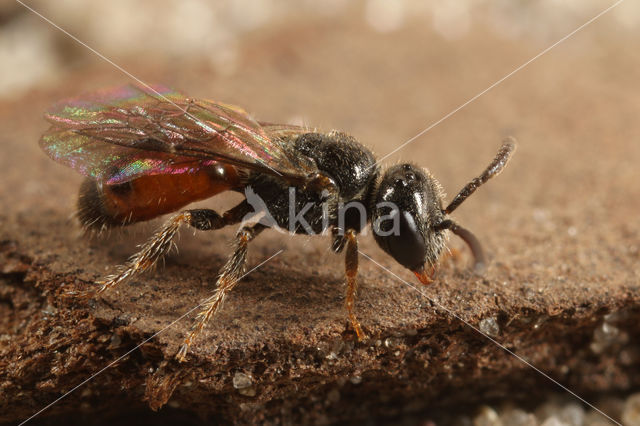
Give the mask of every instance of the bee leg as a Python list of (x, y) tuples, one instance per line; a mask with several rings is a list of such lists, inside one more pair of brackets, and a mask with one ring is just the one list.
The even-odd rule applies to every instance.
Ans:
[(203, 309), (196, 317), (198, 321), (193, 327), (190, 333), (185, 339), (181, 347), (176, 355), (176, 359), (181, 362), (184, 362), (190, 346), (211, 318), (220, 308), (225, 297), (228, 293), (238, 282), (245, 268), (248, 244), (262, 231), (268, 227), (259, 223), (251, 227), (247, 226), (242, 228), (236, 235), (234, 252), (222, 269), (216, 283), (216, 288), (213, 295), (207, 299), (200, 305)]
[(357, 288), (358, 254), (358, 247), (356, 231), (352, 229), (350, 229), (345, 232), (346, 245), (345, 260), (346, 281), (347, 285), (345, 303), (349, 319), (356, 334), (360, 341), (366, 338), (366, 336), (362, 330), (360, 325), (355, 315), (354, 308), (355, 299)]
[(331, 248), (335, 253), (339, 253), (343, 250), (346, 243), (346, 238), (343, 231), (336, 227), (331, 228), (332, 236), (332, 243)]
[(142, 245), (140, 250), (129, 259), (125, 264), (118, 267), (116, 273), (108, 276), (97, 282), (100, 287), (97, 291), (98, 294), (123, 282), (135, 275), (139, 274), (153, 267), (160, 258), (174, 246), (173, 238), (182, 224), (187, 224), (199, 230), (215, 230), (231, 224), (239, 223), (246, 214), (253, 210), (245, 201), (226, 212), (221, 216), (213, 210), (205, 209), (185, 210), (171, 217), (146, 243)]

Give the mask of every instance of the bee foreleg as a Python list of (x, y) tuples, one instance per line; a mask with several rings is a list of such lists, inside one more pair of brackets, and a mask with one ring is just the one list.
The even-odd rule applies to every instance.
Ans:
[(335, 253), (339, 253), (343, 250), (346, 243), (346, 238), (343, 231), (340, 228), (334, 227), (331, 229), (332, 235), (332, 243), (331, 248)]
[(215, 230), (231, 224), (239, 223), (247, 212), (252, 210), (245, 201), (225, 212), (222, 216), (210, 209), (204, 209), (186, 210), (171, 217), (146, 243), (141, 246), (140, 250), (129, 259), (127, 263), (118, 267), (116, 273), (112, 274), (97, 282), (100, 287), (96, 293), (101, 293), (108, 289), (117, 285), (124, 281), (153, 267), (159, 259), (163, 257), (174, 245), (173, 239), (182, 224), (187, 224), (199, 230)]
[(222, 269), (216, 283), (216, 288), (213, 295), (207, 299), (199, 306), (203, 308), (197, 316), (197, 321), (176, 355), (176, 359), (181, 362), (186, 361), (186, 356), (190, 346), (198, 335), (203, 329), (207, 323), (216, 313), (220, 308), (228, 292), (237, 284), (245, 269), (248, 244), (267, 226), (260, 224), (249, 227), (244, 227), (236, 234), (234, 252)]
[(346, 291), (345, 304), (350, 322), (356, 333), (358, 340), (362, 340), (366, 338), (356, 317), (354, 310), (355, 298), (357, 290), (358, 255), (358, 247), (356, 231), (352, 229), (348, 229), (345, 234), (346, 242), (345, 264), (346, 282), (347, 286)]

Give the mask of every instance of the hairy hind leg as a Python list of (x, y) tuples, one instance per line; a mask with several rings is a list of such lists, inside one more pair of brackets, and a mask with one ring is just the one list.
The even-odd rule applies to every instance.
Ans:
[(130, 257), (126, 263), (117, 267), (116, 272), (96, 282), (101, 287), (96, 291), (99, 294), (125, 281), (133, 276), (141, 273), (153, 267), (160, 258), (174, 246), (173, 238), (182, 224), (187, 224), (199, 230), (215, 230), (241, 221), (246, 214), (252, 211), (251, 207), (244, 201), (221, 215), (211, 209), (203, 209), (185, 210), (173, 216), (143, 245), (137, 253)]
[(232, 288), (237, 284), (243, 273), (246, 263), (247, 250), (249, 242), (253, 240), (266, 226), (261, 224), (257, 224), (251, 227), (244, 227), (236, 234), (234, 252), (222, 269), (216, 283), (215, 293), (200, 305), (203, 309), (197, 316), (197, 321), (190, 333), (185, 339), (183, 344), (176, 355), (176, 359), (181, 362), (185, 361), (190, 346), (209, 321), (221, 307), (225, 297)]

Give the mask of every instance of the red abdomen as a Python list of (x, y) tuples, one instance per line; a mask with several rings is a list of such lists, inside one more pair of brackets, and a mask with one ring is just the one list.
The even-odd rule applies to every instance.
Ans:
[(122, 184), (108, 185), (89, 178), (84, 181), (80, 189), (78, 201), (78, 216), (82, 224), (88, 227), (95, 228), (122, 226), (137, 222), (149, 220), (167, 213), (173, 212), (193, 202), (205, 199), (224, 191), (240, 187), (240, 179), (237, 170), (234, 166), (218, 163), (191, 173), (143, 176)]

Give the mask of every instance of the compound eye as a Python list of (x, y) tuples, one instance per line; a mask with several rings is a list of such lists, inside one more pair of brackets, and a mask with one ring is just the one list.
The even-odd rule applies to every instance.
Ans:
[(426, 257), (426, 246), (424, 238), (413, 216), (408, 212), (405, 211), (400, 213), (399, 220), (399, 232), (388, 236), (387, 241), (389, 252), (394, 258), (398, 262), (409, 269), (414, 270), (423, 265)]

